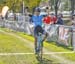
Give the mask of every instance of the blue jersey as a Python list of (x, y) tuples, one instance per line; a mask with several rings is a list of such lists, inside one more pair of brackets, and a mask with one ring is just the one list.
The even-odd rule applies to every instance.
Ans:
[(32, 19), (32, 23), (33, 22), (35, 27), (38, 25), (42, 26), (42, 21), (43, 17), (44, 16), (40, 15), (39, 16), (33, 15), (31, 19)]

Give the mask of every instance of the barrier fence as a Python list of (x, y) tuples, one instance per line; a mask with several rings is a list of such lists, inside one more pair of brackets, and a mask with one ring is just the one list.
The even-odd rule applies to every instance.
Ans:
[[(75, 50), (75, 26), (69, 26), (59, 25), (53, 24), (55, 25), (45, 25), (44, 28), (48, 33), (49, 35), (47, 39), (47, 41), (53, 41), (57, 43), (58, 44), (66, 46), (70, 46), (73, 47), (74, 52)], [(33, 29), (32, 25), (28, 22), (23, 21), (17, 22), (19, 21), (13, 21), (4, 20), (0, 21), (0, 27), (3, 27), (15, 30), (16, 31), (21, 31), (26, 33), (30, 35), (30, 34), (33, 35)]]

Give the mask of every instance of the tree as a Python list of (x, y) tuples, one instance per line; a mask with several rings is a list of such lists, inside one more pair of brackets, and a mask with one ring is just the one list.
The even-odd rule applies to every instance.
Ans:
[(55, 9), (53, 8), (54, 6), (54, 1), (56, 0), (49, 0), (49, 5), (51, 6), (51, 10)]
[(59, 0), (55, 0), (55, 14), (57, 18), (58, 7), (58, 4)]
[[(30, 10), (32, 10), (32, 8), (38, 6), (41, 0), (0, 0), (0, 3), (2, 3), (0, 4), (2, 8), (4, 5), (7, 5), (12, 10), (16, 12), (19, 12), (21, 8), (21, 4), (24, 1), (25, 4), (24, 6), (28, 6)], [(6, 2), (6, 4), (3, 5), (3, 2)], [(2, 4), (2, 5), (1, 4)]]
[(29, 7), (30, 11), (31, 10), (35, 7), (40, 5), (38, 4), (42, 1), (40, 0), (27, 0), (29, 1), (25, 1), (25, 5)]
[(71, 6), (72, 14), (74, 14), (75, 4), (75, 0), (71, 0)]

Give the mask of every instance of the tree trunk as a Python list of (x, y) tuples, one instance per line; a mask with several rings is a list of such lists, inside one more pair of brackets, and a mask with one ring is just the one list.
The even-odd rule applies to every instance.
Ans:
[(58, 4), (59, 0), (55, 0), (55, 14), (57, 18), (57, 16), (58, 12), (57, 14), (58, 10)]
[(72, 16), (74, 14), (75, 4), (75, 0), (71, 0), (71, 4)]

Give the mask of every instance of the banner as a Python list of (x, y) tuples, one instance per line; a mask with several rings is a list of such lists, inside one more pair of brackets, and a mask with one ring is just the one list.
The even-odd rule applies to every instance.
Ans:
[(58, 37), (59, 43), (64, 44), (68, 46), (69, 45), (68, 40), (70, 35), (69, 32), (69, 28), (63, 27), (65, 26), (60, 26), (59, 29), (59, 39)]
[(2, 14), (1, 12), (2, 17), (5, 17), (7, 12), (8, 12), (9, 8), (8, 6), (4, 6), (2, 9)]

